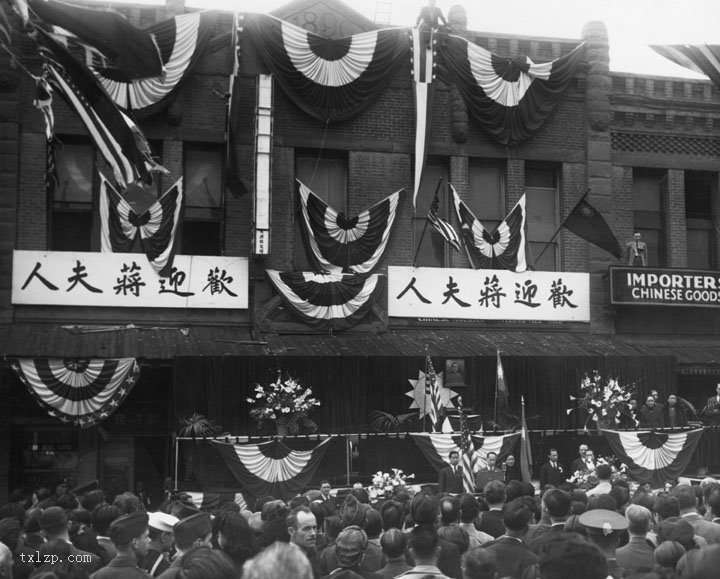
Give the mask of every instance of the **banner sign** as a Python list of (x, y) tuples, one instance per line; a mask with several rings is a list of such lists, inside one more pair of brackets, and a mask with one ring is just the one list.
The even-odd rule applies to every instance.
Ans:
[(611, 292), (611, 304), (711, 307), (720, 307), (720, 272), (704, 270), (667, 269), (619, 267), (612, 266), (610, 270)]
[(590, 306), (589, 273), (580, 273), (527, 271), (519, 274), (508, 270), (483, 270), (436, 268), (419, 268), (388, 266), (388, 310), (391, 317), (542, 321), (565, 321), (590, 322)]
[(133, 307), (248, 309), (248, 259), (243, 257), (175, 255), (170, 277), (159, 277), (142, 253), (64, 252), (48, 252), (15, 250), (13, 256), (12, 303), (20, 305), (43, 305)]

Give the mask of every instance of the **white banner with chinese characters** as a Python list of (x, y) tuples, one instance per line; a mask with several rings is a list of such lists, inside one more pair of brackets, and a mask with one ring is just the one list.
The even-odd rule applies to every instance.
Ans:
[(391, 317), (542, 321), (565, 321), (590, 322), (590, 276), (586, 273), (531, 271), (517, 273), (506, 270), (483, 270), (388, 266), (388, 310)]
[(175, 255), (170, 277), (159, 277), (142, 253), (50, 252), (15, 250), (13, 256), (12, 302), (19, 305), (50, 305), (128, 307), (191, 308), (248, 309), (248, 259), (241, 257)]

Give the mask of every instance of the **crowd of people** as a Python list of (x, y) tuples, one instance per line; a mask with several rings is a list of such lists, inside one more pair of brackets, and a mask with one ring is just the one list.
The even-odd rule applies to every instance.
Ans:
[(433, 484), (412, 491), (400, 485), (391, 495), (371, 503), (367, 491), (359, 484), (343, 493), (333, 492), (328, 482), (286, 501), (268, 496), (259, 498), (251, 511), (227, 502), (210, 513), (195, 507), (189, 494), (169, 494), (156, 510), (147, 512), (147, 501), (128, 491), (109, 500), (98, 487), (71, 491), (59, 484), (55, 494), (39, 502), (31, 491), (17, 490), (0, 509), (0, 577), (58, 579), (141, 577), (223, 579), (414, 578), (497, 579), (600, 579), (630, 577), (637, 579), (709, 579), (720, 574), (720, 482), (710, 478), (697, 485), (680, 484), (656, 493), (643, 484), (632, 493), (626, 481), (609, 482), (609, 474), (595, 492), (582, 490), (569, 483), (545, 481), (540, 493), (531, 483), (491, 478), (479, 494), (442, 492)]

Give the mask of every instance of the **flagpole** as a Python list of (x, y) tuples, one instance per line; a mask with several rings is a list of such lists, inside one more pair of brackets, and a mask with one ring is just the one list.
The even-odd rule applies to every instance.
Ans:
[(535, 260), (536, 264), (538, 262), (549, 246), (560, 232), (564, 226), (569, 216), (573, 213), (575, 208), (585, 199), (591, 190), (591, 188), (588, 188), (585, 193), (576, 204), (563, 221), (557, 229), (551, 238), (547, 241), (540, 254)]
[[(414, 269), (416, 266), (416, 262), (419, 255), (423, 240), (428, 226), (429, 220), (426, 214), (424, 226), (422, 232), (413, 261), (412, 266)], [(442, 176), (440, 178), (433, 197), (433, 201), (438, 195), (439, 190), (443, 180)]]

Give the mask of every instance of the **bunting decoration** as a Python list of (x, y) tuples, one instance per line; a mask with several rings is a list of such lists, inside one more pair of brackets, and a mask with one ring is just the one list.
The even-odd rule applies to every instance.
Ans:
[(548, 63), (536, 64), (527, 56), (510, 59), (498, 56), (460, 36), (448, 35), (442, 37), (438, 47), (438, 58), (443, 60), (439, 70), (446, 73), (448, 81), (456, 84), (467, 106), (469, 114), (493, 137), (501, 144), (508, 146), (516, 145), (524, 141), (539, 129), (549, 117), (572, 79), (578, 71), (584, 52), (584, 42), (568, 54)]
[[(411, 391), (405, 393), (405, 395), (413, 399), (410, 409), (418, 409), (420, 419), (427, 415), (430, 416), (433, 401), (430, 393), (431, 382), (430, 371), (429, 367), (426, 367), (426, 372), (419, 371), (419, 376), (417, 380), (410, 379), (408, 380), (413, 387)], [(443, 373), (442, 371), (434, 376), (434, 379), (436, 388), (439, 395), (438, 408), (454, 408), (452, 400), (458, 393), (449, 388), (444, 387), (443, 378)]]
[(102, 174), (100, 174), (100, 196), (99, 209), (101, 224), (101, 252), (127, 253), (132, 252), (133, 245), (139, 234), (142, 247), (153, 269), (162, 277), (170, 275), (173, 262), (176, 234), (183, 202), (182, 177), (141, 215), (137, 215), (129, 204), (112, 186)]
[[(449, 433), (460, 432), (462, 429), (462, 423), (460, 416), (448, 415), (443, 422), (442, 431), (444, 433)], [(464, 419), (469, 430), (473, 432), (483, 430), (483, 419), (482, 415), (464, 415)], [(460, 403), (458, 398), (457, 406)]]
[[(414, 441), (432, 465), (438, 471), (449, 463), (449, 455), (450, 451), (459, 449), (461, 444), (461, 435), (437, 433), (418, 433), (410, 435)], [(519, 438), (520, 433), (511, 433), (506, 435), (494, 436), (487, 436), (471, 435), (471, 440), (474, 446), (476, 457), (475, 472), (487, 466), (487, 454), (493, 452), (497, 454), (499, 465), (512, 452)]]
[(416, 26), (412, 31), (413, 69), (414, 91), (416, 116), (415, 155), (413, 205), (415, 209), (427, 154), (428, 129), (431, 123), (434, 86), (432, 82), (434, 77), (434, 53), (432, 48), (434, 41), (434, 31), (430, 29), (430, 45), (425, 44), (425, 31)]
[(500, 267), (517, 272), (524, 272), (527, 268), (525, 247), (526, 243), (526, 198), (524, 194), (503, 221), (490, 233), (476, 217), (469, 208), (460, 198), (454, 187), (450, 184), (450, 188), (461, 229), (470, 241), (467, 245), (473, 249), (473, 255), (478, 262), (480, 269), (496, 269)]
[(95, 145), (112, 169), (115, 180), (123, 188), (139, 179), (147, 183), (151, 182), (150, 171), (167, 171), (152, 160), (149, 144), (145, 137), (136, 125), (125, 115), (121, 112), (99, 84), (89, 69), (77, 61), (66, 49), (41, 29), (37, 29), (37, 37), (41, 46), (40, 51), (49, 81), (75, 111), (87, 129)]
[(355, 274), (317, 274), (306, 272), (281, 272), (273, 270), (266, 270), (267, 275), (279, 293), (283, 301), (293, 313), (307, 324), (318, 329), (338, 331), (346, 330), (359, 322), (373, 306), (382, 291), (384, 279), (378, 273), (365, 277)]
[(324, 122), (339, 122), (355, 117), (372, 105), (393, 79), (395, 70), (407, 59), (409, 40), (406, 28), (385, 28), (338, 39), (329, 39), (268, 15), (254, 14), (244, 16), (244, 27), (275, 79), (292, 101), (308, 114)]
[(386, 249), (397, 213), (401, 189), (350, 219), (327, 204), (302, 183), (297, 181), (301, 210), (301, 234), (310, 260), (316, 270), (337, 273), (350, 271), (359, 274), (366, 274), (374, 269)]
[(162, 76), (164, 70), (160, 52), (155, 35), (148, 31), (144, 31), (132, 25), (123, 15), (116, 11), (95, 9), (49, 0), (29, 0), (29, 7), (44, 24), (63, 29), (76, 37), (83, 43), (103, 55), (104, 59), (116, 66), (118, 71), (130, 79)]
[(212, 442), (243, 490), (256, 497), (271, 496), (288, 501), (302, 491), (309, 485), (333, 438), (329, 436), (310, 451), (291, 450), (278, 439), (258, 444), (232, 444), (214, 440)]
[(189, 495), (195, 507), (201, 510), (209, 511), (215, 513), (219, 506), (229, 503), (235, 503), (241, 510), (249, 508), (243, 493), (223, 492), (185, 491), (185, 494)]
[(618, 460), (627, 465), (630, 476), (635, 480), (652, 484), (654, 488), (660, 488), (669, 480), (674, 480), (681, 476), (690, 461), (702, 435), (703, 428), (693, 430), (667, 433), (659, 431), (619, 431), (601, 430), (602, 434)]
[(436, 194), (431, 204), (427, 217), (428, 221), (432, 226), (451, 247), (458, 251), (460, 250), (460, 239), (455, 230), (448, 222), (439, 217), (437, 212), (439, 205), (439, 196)]
[(36, 358), (23, 358), (11, 361), (11, 366), (38, 404), (46, 410), (50, 416), (57, 418), (62, 422), (84, 428), (95, 425), (109, 416), (119, 407), (131, 391), (139, 376), (139, 368), (135, 358), (109, 359), (91, 359), (79, 360)]
[(650, 47), (658, 53), (676, 64), (705, 75), (720, 89), (720, 45), (709, 45), (705, 44), (691, 45), (686, 44), (684, 45), (650, 45)]

